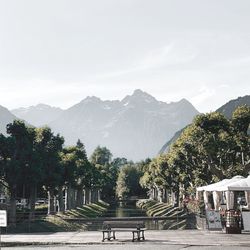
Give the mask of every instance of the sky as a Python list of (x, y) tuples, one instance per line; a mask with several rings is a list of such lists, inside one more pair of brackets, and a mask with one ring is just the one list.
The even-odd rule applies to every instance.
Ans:
[(104, 100), (122, 99), (136, 89), (141, 89), (154, 96), (159, 100), (166, 102), (178, 101), (183, 98), (187, 99), (201, 112), (208, 112), (213, 111), (228, 101), (250, 93), (250, 0), (118, 0), (42, 0), (38, 1), (30, 0), (0, 0), (0, 104), (10, 109), (29, 106), (43, 103), (63, 108), (67, 108), (79, 102), (87, 96), (97, 96)]

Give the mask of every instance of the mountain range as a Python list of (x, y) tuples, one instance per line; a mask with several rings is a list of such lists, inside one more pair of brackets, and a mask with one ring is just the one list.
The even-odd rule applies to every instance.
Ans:
[[(226, 116), (228, 119), (232, 118), (232, 115), (236, 108), (243, 105), (247, 105), (250, 106), (250, 95), (245, 95), (247, 96), (239, 97), (236, 99), (231, 100), (216, 110), (216, 112), (219, 112)], [(172, 144), (176, 141), (186, 127), (184, 127), (176, 132), (173, 137), (164, 144), (160, 150), (159, 153), (160, 154), (167, 152), (168, 152), (171, 145)]]
[(216, 111), (221, 113), (224, 114), (229, 120), (232, 116), (232, 115), (236, 108), (242, 105), (246, 105), (250, 106), (250, 95), (246, 95), (246, 96), (236, 98), (238, 99), (231, 100), (222, 106), (218, 109)]
[(11, 111), (15, 116), (27, 121), (31, 124), (38, 127), (45, 125), (47, 125), (52, 121), (58, 118), (63, 111), (62, 109), (56, 107), (52, 107), (48, 105), (44, 104), (37, 104), (39, 105), (29, 107), (27, 108), (20, 108), (11, 110)]
[[(157, 100), (152, 96), (141, 90), (135, 90), (132, 95), (127, 96), (121, 100), (108, 101), (104, 101), (95, 96), (87, 97), (75, 105), (65, 110), (58, 108), (51, 107), (45, 104), (12, 110), (13, 114), (19, 118), (26, 120), (29, 123), (36, 126), (48, 125), (55, 133), (59, 133), (64, 136), (66, 145), (74, 145), (79, 137), (84, 144), (89, 155), (98, 145), (107, 147), (113, 153), (114, 157), (125, 157), (130, 160), (139, 160), (155, 156), (163, 144), (171, 138), (176, 131), (191, 123), (193, 117), (199, 113), (192, 104), (185, 99), (175, 102), (167, 103)], [(4, 121), (1, 117), (0, 111), (0, 120)], [(0, 132), (4, 131), (1, 128)]]
[(14, 115), (6, 108), (0, 105), (0, 133), (4, 134), (5, 136), (6, 134), (6, 126), (7, 124), (12, 122), (16, 119), (19, 119)]

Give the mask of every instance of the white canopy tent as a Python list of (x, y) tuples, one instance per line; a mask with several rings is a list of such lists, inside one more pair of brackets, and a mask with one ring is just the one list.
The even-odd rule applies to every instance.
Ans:
[(220, 182), (210, 184), (205, 186), (197, 187), (197, 189), (195, 189), (199, 192), (204, 191), (211, 191), (210, 189), (215, 187), (218, 186), (225, 184), (226, 182), (230, 180), (231, 179), (225, 179), (221, 181), (218, 181)]
[(240, 179), (235, 182), (227, 183), (226, 183), (223, 185), (217, 187), (217, 191), (250, 191), (250, 175), (246, 178)]
[[(209, 205), (208, 198), (209, 192), (213, 192), (213, 198), (215, 209), (216, 210), (218, 210), (220, 205), (219, 203), (221, 198), (222, 193), (219, 191), (225, 191), (220, 189), (227, 186), (232, 185), (237, 182), (241, 180), (246, 179), (242, 176), (236, 175), (238, 176), (235, 176), (231, 179), (225, 179), (216, 183), (211, 184), (206, 186), (198, 187), (197, 190), (199, 192), (203, 191), (204, 197), (204, 201), (206, 209), (209, 209), (210, 207), (210, 203)], [(230, 209), (233, 205), (234, 204), (230, 201), (233, 201), (234, 197), (232, 196), (234, 195), (232, 192), (228, 193), (226, 191), (227, 208)]]
[(236, 182), (230, 183), (228, 183), (225, 185), (218, 187), (218, 191), (225, 191), (226, 195), (229, 196), (227, 204), (228, 204), (228, 208), (232, 208), (233, 198), (234, 197), (231, 197), (233, 193), (233, 191), (244, 191), (246, 199), (247, 207), (250, 208), (250, 174), (247, 178), (241, 179)]
[(244, 177), (239, 175), (237, 175), (230, 179), (224, 179), (221, 181), (214, 183), (204, 186), (199, 187), (198, 186), (196, 190), (199, 191), (208, 191), (210, 192), (215, 191), (219, 191), (218, 189), (219, 187), (234, 183), (234, 182), (238, 181), (242, 179), (244, 179)]

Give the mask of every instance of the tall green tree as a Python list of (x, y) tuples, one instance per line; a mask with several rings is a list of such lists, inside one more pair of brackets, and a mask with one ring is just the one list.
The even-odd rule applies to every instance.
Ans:
[(42, 181), (41, 181), (44, 187), (48, 194), (49, 205), (48, 208), (48, 214), (55, 212), (55, 206), (56, 206), (54, 197), (58, 186), (60, 185), (63, 174), (63, 170), (60, 161), (60, 153), (62, 149), (64, 141), (64, 138), (59, 135), (60, 134), (54, 135), (49, 127), (45, 127), (37, 130), (37, 149), (42, 160), (43, 177)]
[(2, 163), (4, 180), (7, 184), (10, 195), (10, 224), (15, 225), (16, 221), (16, 203), (17, 193), (19, 189), (27, 180), (31, 181), (30, 173), (34, 168), (33, 163), (34, 159), (33, 150), (33, 146), (35, 134), (34, 128), (28, 127), (21, 121), (15, 120), (14, 122), (7, 125), (7, 133), (10, 137), (5, 138), (1, 135), (2, 151)]
[(115, 197), (115, 192), (116, 182), (118, 171), (118, 166), (115, 164), (111, 164), (112, 160), (112, 154), (109, 149), (105, 148), (107, 147), (102, 147), (98, 146), (94, 151), (90, 158), (90, 161), (92, 165), (96, 168), (98, 174), (97, 179), (100, 180), (98, 184), (101, 190), (101, 193), (102, 199), (107, 200), (111, 199)]
[(116, 195), (120, 198), (127, 198), (131, 196), (138, 196), (145, 195), (145, 189), (143, 189), (140, 185), (140, 178), (141, 178), (143, 174), (142, 172), (136, 164), (127, 164), (120, 168), (120, 169), (117, 180)]

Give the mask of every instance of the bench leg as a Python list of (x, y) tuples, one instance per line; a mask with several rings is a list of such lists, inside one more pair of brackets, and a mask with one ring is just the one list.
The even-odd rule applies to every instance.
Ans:
[(144, 233), (144, 229), (142, 232), (142, 239), (145, 240)]
[(101, 233), (103, 233), (103, 237), (102, 241), (103, 243), (105, 239), (104, 235), (105, 237), (104, 231)]
[(109, 240), (110, 236), (109, 238), (109, 231), (103, 231), (103, 237), (102, 242), (106, 241), (105, 240), (105, 239)]
[[(105, 240), (106, 238), (109, 242), (112, 238), (115, 239), (115, 231), (109, 230), (101, 232), (103, 233), (103, 237), (102, 242), (106, 241)], [(112, 233), (112, 237), (111, 235)]]
[(137, 241), (140, 241), (140, 231), (137, 231)]

